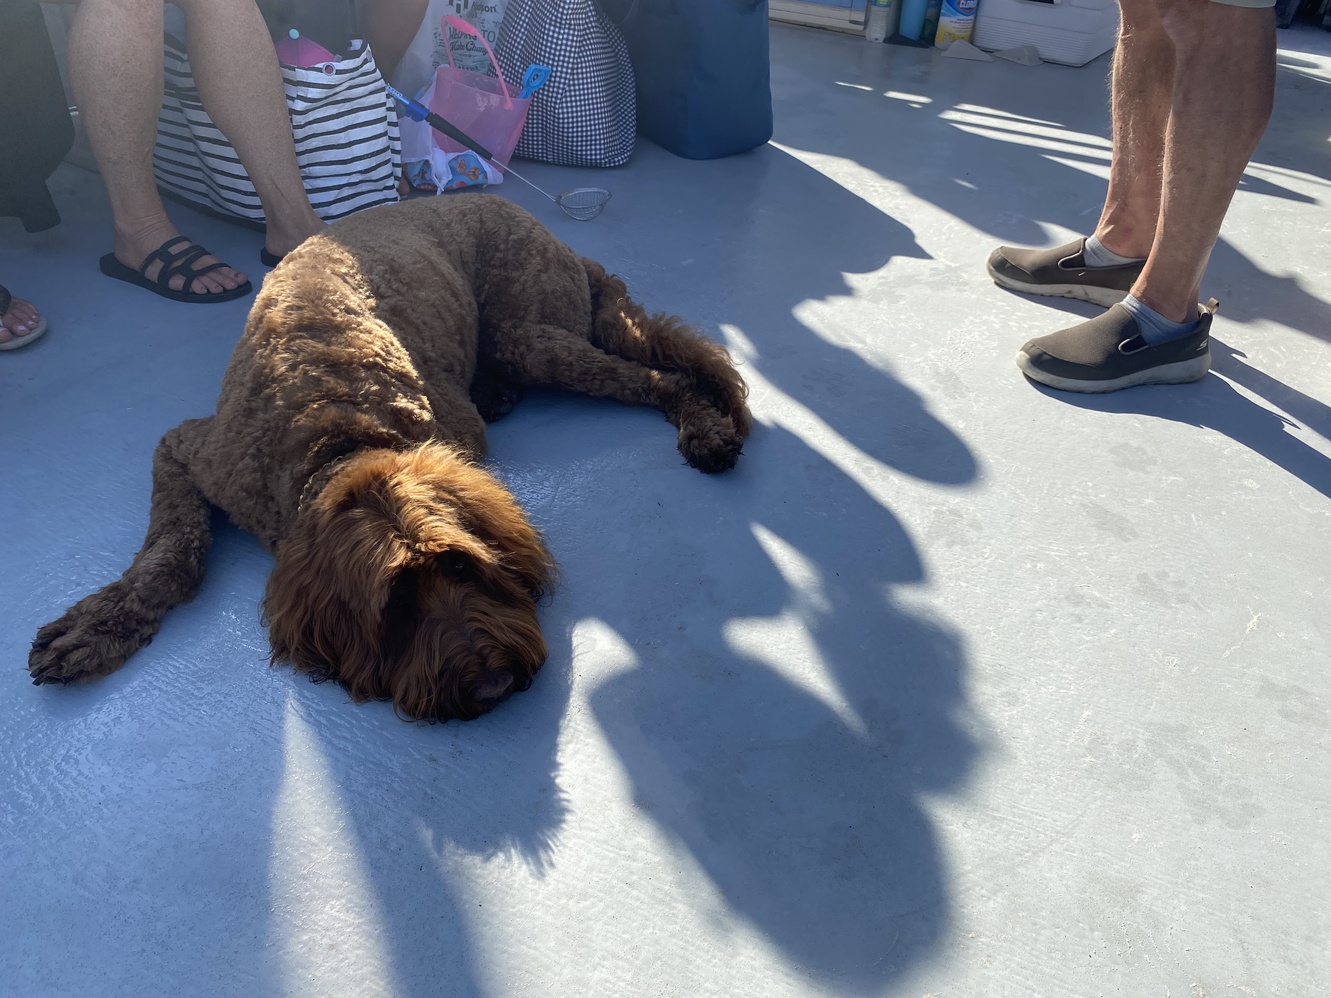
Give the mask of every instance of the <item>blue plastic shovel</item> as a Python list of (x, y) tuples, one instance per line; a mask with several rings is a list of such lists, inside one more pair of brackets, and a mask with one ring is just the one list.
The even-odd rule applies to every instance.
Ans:
[(519, 100), (529, 98), (549, 80), (552, 70), (549, 66), (538, 64), (531, 64), (522, 78), (522, 88), (518, 96)]

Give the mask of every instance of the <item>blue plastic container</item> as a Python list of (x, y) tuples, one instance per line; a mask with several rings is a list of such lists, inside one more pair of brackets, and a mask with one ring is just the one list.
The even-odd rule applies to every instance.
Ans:
[(903, 0), (900, 17), (898, 31), (902, 37), (912, 40), (920, 40), (926, 16), (928, 0)]
[(697, 159), (717, 158), (750, 150), (769, 141), (773, 127), (770, 77), (768, 0), (599, 0), (625, 36), (634, 65), (639, 133), (677, 155)]

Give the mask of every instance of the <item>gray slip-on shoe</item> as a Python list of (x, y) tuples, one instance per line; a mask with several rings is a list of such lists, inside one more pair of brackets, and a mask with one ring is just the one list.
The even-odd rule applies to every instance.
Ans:
[(1056, 248), (1040, 250), (1000, 247), (991, 254), (987, 263), (988, 273), (997, 284), (1008, 289), (1029, 294), (1073, 298), (1108, 307), (1122, 301), (1129, 292), (1144, 266), (1142, 262), (1099, 268), (1087, 267), (1084, 258), (1085, 237)]
[(1098, 317), (1033, 340), (1022, 347), (1017, 356), (1018, 367), (1031, 379), (1055, 389), (1087, 393), (1104, 393), (1144, 384), (1169, 384), (1189, 382), (1203, 378), (1210, 369), (1209, 332), (1219, 304), (1213, 299), (1199, 307), (1202, 316), (1196, 330), (1184, 337), (1153, 346), (1142, 340), (1137, 323), (1127, 309), (1117, 304)]

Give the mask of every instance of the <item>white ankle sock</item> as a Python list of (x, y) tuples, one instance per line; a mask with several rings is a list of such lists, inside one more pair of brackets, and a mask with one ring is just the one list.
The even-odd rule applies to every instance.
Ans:
[(1110, 251), (1097, 238), (1094, 234), (1086, 240), (1083, 256), (1088, 267), (1099, 267), (1120, 266), (1134, 263), (1143, 262), (1145, 258), (1138, 258), (1124, 257)]

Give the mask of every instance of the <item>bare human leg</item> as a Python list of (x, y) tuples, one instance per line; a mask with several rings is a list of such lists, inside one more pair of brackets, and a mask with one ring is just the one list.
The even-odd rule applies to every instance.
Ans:
[[(180, 233), (168, 218), (155, 186), (152, 156), (162, 92), (163, 0), (85, 0), (79, 6), (69, 38), (69, 63), (73, 90), (88, 137), (108, 191), (115, 222), (114, 252), (118, 261), (137, 270), (155, 249)], [(248, 279), (244, 273), (223, 267), (186, 283), (183, 275), (174, 275), (169, 284), (173, 290), (214, 295), (240, 287)], [(215, 258), (204, 255), (195, 264), (201, 267), (217, 262)], [(146, 277), (154, 278), (162, 267), (158, 264), (148, 269)]]
[(1028, 342), (1017, 354), (1018, 367), (1031, 379), (1057, 389), (1084, 392), (1114, 391), (1136, 385), (1180, 383), (1204, 378), (1210, 366), (1209, 333), (1215, 309), (1197, 306), (1202, 276), (1236, 188), (1270, 117), (1274, 88), (1275, 25), (1272, 10), (1204, 0), (1124, 0), (1125, 49), (1115, 63), (1114, 106), (1115, 150), (1110, 189), (1098, 232), (1113, 252), (1141, 257), (1153, 201), (1158, 201), (1149, 249), (1127, 299), (1098, 317)]
[(1174, 47), (1174, 69), (1164, 150), (1159, 218), (1147, 263), (1132, 292), (1135, 297), (1176, 323), (1195, 318), (1202, 277), (1231, 200), (1269, 120), (1273, 104), (1275, 71), (1275, 23), (1272, 9), (1234, 6), (1209, 0), (1159, 0), (1161, 22)]
[(1174, 76), (1174, 46), (1161, 21), (1157, 0), (1120, 0), (1121, 21), (1111, 80), (1111, 111), (1113, 134), (1113, 157), (1106, 201), (1095, 234), (1106, 248), (1126, 258), (1146, 258), (1151, 250), (1159, 215), (1165, 146)]
[(358, 7), (361, 28), (372, 51), (378, 68), (386, 79), (391, 77), (420, 27), (428, 6), (428, 0), (360, 0)]
[(262, 201), (267, 222), (266, 249), (280, 257), (323, 228), (306, 195), (296, 158), (279, 65), (265, 23), (253, 0), (176, 0), (186, 16), (188, 50), (198, 89), (207, 111), (238, 154)]

